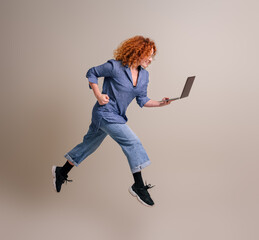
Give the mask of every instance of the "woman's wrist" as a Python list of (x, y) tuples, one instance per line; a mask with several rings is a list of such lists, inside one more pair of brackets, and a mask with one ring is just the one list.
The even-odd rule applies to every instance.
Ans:
[(166, 106), (171, 103), (166, 101), (167, 98), (163, 98), (163, 100), (161, 101), (150, 100), (143, 106), (148, 107), (161, 107)]
[(143, 106), (148, 107), (160, 107), (160, 103), (161, 102), (157, 101), (151, 99)]
[(97, 100), (100, 99), (101, 95), (102, 95), (99, 89), (98, 84), (89, 82), (90, 85), (92, 89)]
[(99, 92), (101, 91), (97, 92), (94, 92), (94, 94), (97, 100), (99, 100), (101, 98), (102, 94)]

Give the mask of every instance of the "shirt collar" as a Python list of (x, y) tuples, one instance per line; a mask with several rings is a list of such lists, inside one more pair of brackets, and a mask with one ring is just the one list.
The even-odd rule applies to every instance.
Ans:
[[(138, 65), (139, 71), (140, 71), (144, 69), (140, 64), (139, 67)], [(129, 68), (130, 69), (128, 65), (125, 65), (125, 68)]]

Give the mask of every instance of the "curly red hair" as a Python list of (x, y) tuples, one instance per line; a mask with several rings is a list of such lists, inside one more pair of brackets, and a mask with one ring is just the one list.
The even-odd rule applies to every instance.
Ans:
[(141, 60), (145, 58), (150, 56), (150, 52), (151, 52), (153, 48), (153, 57), (155, 56), (157, 51), (155, 43), (151, 39), (147, 38), (145, 38), (142, 36), (137, 36), (130, 38), (122, 42), (116, 50), (114, 50), (114, 58), (119, 61), (121, 61), (124, 66), (126, 65), (131, 66), (137, 66)]

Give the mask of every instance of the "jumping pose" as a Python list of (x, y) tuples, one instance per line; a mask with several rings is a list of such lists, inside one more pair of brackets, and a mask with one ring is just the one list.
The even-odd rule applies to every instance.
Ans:
[[(56, 191), (60, 192), (63, 182), (68, 181), (68, 173), (74, 165), (77, 166), (98, 148), (107, 135), (114, 139), (121, 147), (127, 158), (134, 180), (134, 184), (129, 188), (129, 192), (139, 200), (142, 204), (153, 207), (154, 203), (147, 190), (152, 187), (150, 184), (145, 185), (142, 178), (141, 170), (150, 164), (149, 158), (139, 139), (126, 123), (127, 122), (126, 111), (132, 100), (136, 98), (137, 104), (141, 107), (159, 107), (168, 105), (172, 101), (166, 101), (170, 98), (165, 97), (160, 101), (151, 100), (147, 95), (147, 90), (149, 79), (149, 74), (146, 69), (152, 61), (157, 51), (154, 41), (142, 36), (136, 36), (122, 42), (114, 52), (114, 58), (101, 65), (89, 69), (86, 75), (89, 82), (89, 88), (92, 89), (97, 100), (92, 112), (92, 120), (87, 133), (83, 138), (82, 142), (76, 146), (64, 156), (67, 160), (63, 167), (53, 166), (52, 170), (54, 186)], [(104, 77), (103, 88), (101, 93), (98, 86), (98, 77)]]

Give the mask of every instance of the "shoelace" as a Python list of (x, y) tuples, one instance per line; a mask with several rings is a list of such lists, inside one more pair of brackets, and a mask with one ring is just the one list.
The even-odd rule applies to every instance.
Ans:
[(155, 185), (152, 186), (151, 184), (148, 184), (145, 182), (146, 185), (143, 187), (147, 190), (154, 187)]
[(65, 181), (67, 185), (67, 182), (72, 182), (73, 180), (65, 178), (63, 181), (63, 184)]

